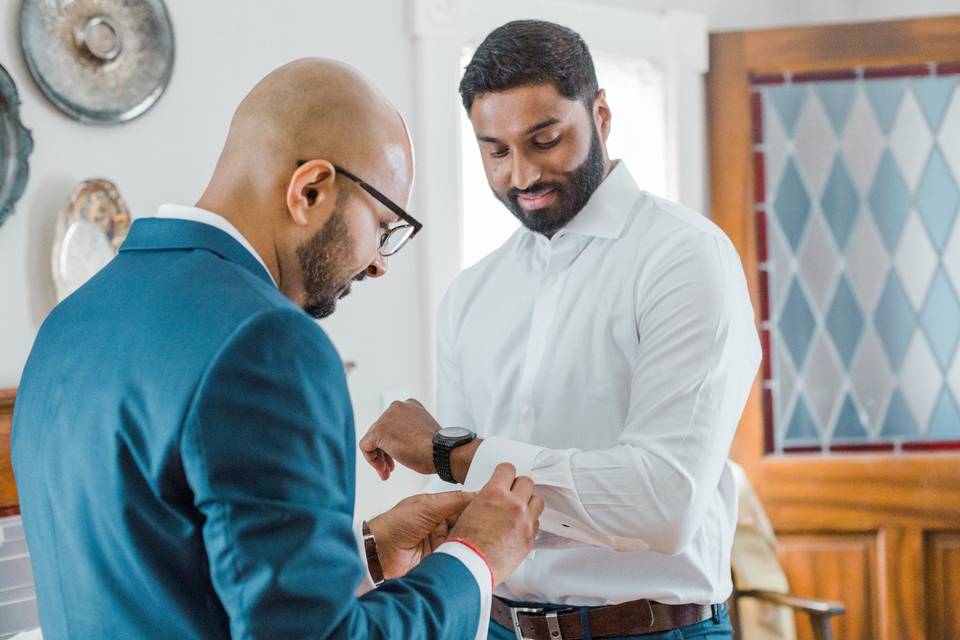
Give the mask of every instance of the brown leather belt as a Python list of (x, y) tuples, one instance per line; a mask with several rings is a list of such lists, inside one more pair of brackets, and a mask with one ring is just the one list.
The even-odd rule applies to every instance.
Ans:
[[(589, 636), (596, 638), (636, 635), (661, 632), (702, 622), (716, 614), (715, 605), (669, 605), (647, 600), (636, 600), (620, 604), (588, 608)], [(537, 608), (513, 607), (494, 595), (491, 616), (494, 621), (516, 633), (518, 640), (581, 640), (585, 637), (579, 606), (554, 611)]]

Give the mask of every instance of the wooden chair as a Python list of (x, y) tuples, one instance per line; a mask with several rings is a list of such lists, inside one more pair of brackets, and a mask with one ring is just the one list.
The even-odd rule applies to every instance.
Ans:
[[(815, 640), (833, 640), (831, 621), (832, 617), (846, 613), (843, 603), (798, 597), (789, 593), (789, 585), (778, 559), (776, 541), (772, 527), (760, 502), (742, 469), (734, 464), (734, 474), (738, 489), (739, 503), (737, 526), (733, 546), (732, 565), (734, 588), (729, 604), (732, 619), (737, 635), (745, 640), (769, 640), (776, 639), (793, 640), (796, 634), (794, 612), (806, 614), (810, 622)], [(778, 608), (772, 611), (758, 603)]]
[(754, 589), (735, 590), (731, 598), (732, 602), (730, 609), (737, 637), (750, 640), (749, 634), (741, 634), (739, 622), (739, 601), (743, 598), (754, 599), (774, 605), (789, 607), (791, 611), (807, 614), (815, 640), (833, 640), (831, 617), (845, 613), (845, 608), (842, 603), (804, 598), (778, 592)]

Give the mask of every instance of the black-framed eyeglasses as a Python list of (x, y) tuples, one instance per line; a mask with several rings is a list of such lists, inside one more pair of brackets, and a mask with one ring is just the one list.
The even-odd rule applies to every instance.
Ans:
[[(399, 217), (403, 222), (384, 231), (380, 237), (379, 246), (379, 254), (385, 257), (394, 255), (412, 238), (422, 229), (423, 224), (410, 215), (390, 199), (365, 181), (343, 167), (334, 164), (333, 167), (336, 171), (357, 184), (371, 196)], [(302, 166), (307, 161), (297, 160), (297, 167)]]

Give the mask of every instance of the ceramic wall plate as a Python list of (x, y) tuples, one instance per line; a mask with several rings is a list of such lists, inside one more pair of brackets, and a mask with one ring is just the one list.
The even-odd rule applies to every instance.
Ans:
[(127, 206), (113, 183), (107, 180), (96, 179), (83, 182), (76, 188), (67, 205), (58, 216), (55, 240), (52, 255), (52, 267), (58, 300), (62, 300), (82, 285), (114, 257), (125, 238), (130, 227), (131, 219)]
[(4, 68), (0, 65), (0, 226), (13, 211), (16, 203), (22, 195), (26, 185), (29, 173), (28, 158), (33, 148), (32, 133), (22, 125), (19, 114), (20, 100), (14, 81)]
[(97, 124), (114, 124), (129, 121), (145, 113), (156, 103), (169, 83), (174, 63), (174, 39), (171, 21), (163, 0), (23, 0), (20, 19), (21, 46), (29, 70), (45, 95), (60, 110), (79, 121)]

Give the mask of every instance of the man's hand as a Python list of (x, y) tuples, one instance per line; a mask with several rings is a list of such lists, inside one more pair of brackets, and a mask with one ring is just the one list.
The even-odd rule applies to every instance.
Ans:
[(405, 574), (447, 539), (448, 530), (456, 523), (459, 516), (476, 494), (459, 491), (416, 495), (403, 500), (390, 510), (367, 522), (375, 538), (385, 579), (397, 578)]
[(450, 539), (462, 538), (477, 547), (485, 556), (493, 574), (494, 583), (498, 584), (508, 577), (529, 553), (539, 526), (539, 518), (544, 508), (542, 499), (532, 494), (534, 482), (527, 476), (516, 477), (514, 465), (503, 463), (497, 466), (490, 479), (463, 512), (450, 533)]
[(395, 401), (371, 427), (360, 441), (359, 446), (368, 463), (376, 470), (382, 480), (387, 480), (395, 467), (395, 461), (417, 472), (428, 475), (436, 472), (433, 461), (433, 448), (432, 441), (435, 433), (441, 427), (418, 401), (411, 399), (406, 401)]

